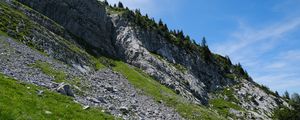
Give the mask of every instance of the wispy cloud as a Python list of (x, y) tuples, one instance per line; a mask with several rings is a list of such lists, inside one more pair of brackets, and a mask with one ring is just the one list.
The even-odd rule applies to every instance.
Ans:
[[(300, 16), (299, 18), (295, 18), (275, 24), (271, 26), (268, 26), (262, 29), (254, 29), (244, 24), (243, 22), (239, 21), (240, 25), (240, 27), (238, 31), (233, 33), (232, 36), (234, 40), (227, 44), (216, 47), (216, 52), (223, 53), (226, 51), (226, 54), (233, 54), (239, 52), (245, 48), (253, 44), (260, 45), (256, 43), (265, 42), (272, 42), (278, 40), (287, 33), (293, 30), (294, 30), (300, 26)], [(259, 48), (262, 49), (271, 48), (274, 46), (267, 46), (271, 44), (266, 44)]]
[(221, 44), (213, 46), (215, 51), (224, 55), (228, 55), (232, 58), (234, 62), (240, 62), (248, 69), (256, 82), (270, 86), (273, 90), (277, 90), (281, 92), (287, 89), (289, 89), (294, 92), (300, 92), (300, 64), (298, 63), (300, 60), (300, 50), (293, 48), (283, 49), (279, 46), (284, 46), (288, 41), (282, 38), (287, 36), (300, 29), (300, 17), (290, 18), (258, 29), (239, 21), (240, 26), (236, 32), (233, 32), (229, 40), (224, 43), (226, 44)]

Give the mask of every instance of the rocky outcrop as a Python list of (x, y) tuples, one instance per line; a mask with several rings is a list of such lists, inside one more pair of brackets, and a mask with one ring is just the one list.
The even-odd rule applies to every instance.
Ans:
[[(244, 80), (240, 85), (238, 88), (234, 89), (236, 95), (241, 104), (241, 106), (249, 111), (252, 111), (249, 113), (253, 113), (253, 118), (265, 119), (269, 119), (271, 118), (273, 113), (272, 111), (278, 107), (279, 105), (283, 105), (288, 106), (288, 103), (286, 102), (282, 99), (273, 95), (269, 94), (262, 90), (254, 84), (246, 80)], [(251, 117), (248, 118), (251, 119)]]

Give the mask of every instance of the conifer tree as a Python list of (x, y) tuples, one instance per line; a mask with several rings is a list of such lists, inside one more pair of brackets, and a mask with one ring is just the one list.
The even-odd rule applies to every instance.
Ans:
[(107, 5), (108, 5), (110, 4), (106, 1), (108, 0), (104, 0), (104, 4)]
[(158, 24), (160, 28), (161, 27), (163, 26), (163, 23), (161, 19), (160, 19)]
[(207, 45), (206, 38), (204, 36), (201, 43), (202, 48), (203, 47), (207, 47)]
[(206, 42), (206, 40), (204, 36), (201, 43), (202, 50), (202, 54), (204, 55), (202, 55), (205, 61), (207, 62), (211, 61), (211, 51), (210, 51)]
[(124, 8), (123, 4), (121, 3), (123, 2), (118, 2), (118, 7), (120, 8)]
[(283, 97), (287, 99), (291, 99), (290, 98), (288, 91), (285, 91)]

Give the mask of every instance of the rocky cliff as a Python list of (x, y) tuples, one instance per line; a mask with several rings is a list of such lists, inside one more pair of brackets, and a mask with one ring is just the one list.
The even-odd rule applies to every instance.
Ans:
[(227, 58), (211, 53), (208, 62), (203, 56), (202, 48), (196, 44), (187, 44), (192, 47), (185, 47), (172, 41), (173, 37), (177, 39), (175, 35), (171, 34), (171, 39), (154, 28), (146, 28), (135, 22), (138, 13), (134, 13), (128, 9), (112, 7), (96, 0), (49, 0), (45, 1), (37, 0), (7, 0), (1, 2), (1, 39), (0, 72), (16, 79), (48, 88), (73, 97), (75, 101), (85, 106), (102, 108), (108, 113), (124, 119), (248, 119), (272, 119), (273, 110), (280, 105), (289, 106), (283, 99), (264, 87), (257, 84), (238, 67), (229, 62)]

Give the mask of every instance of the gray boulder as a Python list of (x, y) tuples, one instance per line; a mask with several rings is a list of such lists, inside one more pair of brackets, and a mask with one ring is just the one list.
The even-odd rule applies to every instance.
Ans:
[(61, 83), (56, 89), (56, 91), (64, 95), (71, 96), (71, 97), (75, 97), (70, 85), (63, 83)]

